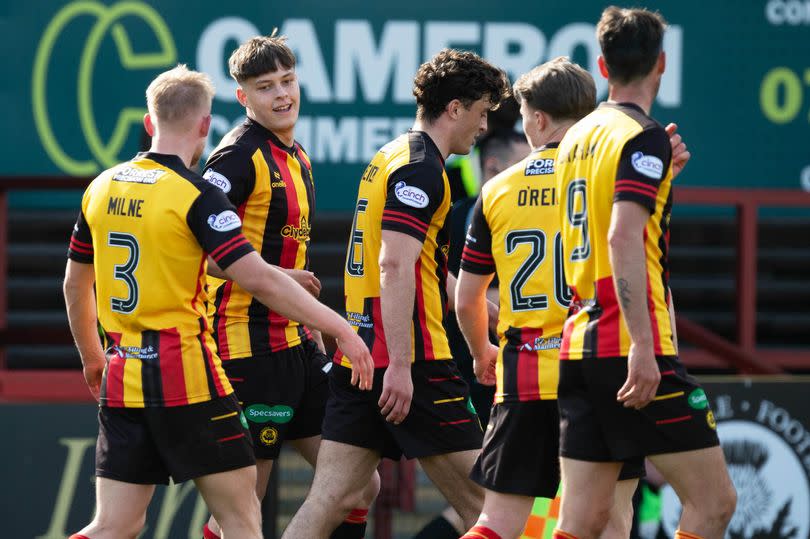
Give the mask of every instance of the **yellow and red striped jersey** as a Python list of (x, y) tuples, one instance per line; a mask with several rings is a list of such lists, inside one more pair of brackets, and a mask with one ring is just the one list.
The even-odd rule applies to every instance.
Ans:
[(564, 253), (565, 275), (573, 293), (572, 314), (564, 329), (561, 359), (577, 359), (597, 357), (623, 357), (628, 355), (631, 342), (616, 296), (609, 256), (608, 233), (614, 201), (630, 200), (643, 205), (651, 212), (644, 233), (646, 260), (647, 299), (656, 355), (675, 356), (669, 312), (668, 261), (669, 226), (672, 201), (671, 147), (665, 129), (634, 104), (604, 103), (570, 129), (561, 143), (557, 161), (557, 176), (562, 210), (560, 214)]
[(101, 388), (101, 405), (113, 407), (157, 407), (193, 404), (228, 395), (232, 389), (221, 365), (206, 314), (206, 267), (209, 254), (223, 269), (253, 250), (241, 231), (239, 218), (224, 195), (186, 167), (177, 156), (143, 152), (130, 161), (103, 172), (90, 185), (84, 193), (81, 212), (73, 232), (68, 256), (75, 262), (94, 264), (98, 318), (108, 350), (108, 359)]
[[(377, 367), (387, 366), (389, 361), (380, 308), (380, 276), (379, 259), (382, 229), (408, 234), (424, 243), (414, 268), (415, 282), (415, 298), (413, 307), (402, 306), (412, 311), (413, 360), (444, 360), (452, 357), (446, 335), (444, 323), (447, 312), (447, 295), (446, 291), (448, 235), (446, 221), (451, 203), (450, 187), (442, 156), (435, 144), (425, 132), (410, 131), (382, 147), (365, 170), (360, 182), (352, 230), (349, 240), (344, 276), (347, 319), (366, 343)], [(351, 362), (338, 351), (335, 361), (346, 366)]]
[[(224, 191), (242, 219), (244, 234), (267, 263), (289, 269), (307, 269), (311, 224), (314, 208), (314, 188), (310, 160), (298, 142), (291, 147), (285, 146), (272, 132), (249, 118), (226, 136), (208, 159), (203, 176)], [(222, 360), (240, 358), (280, 351), (299, 344), (311, 335), (305, 327), (270, 310), (234, 282), (209, 277), (210, 315)]]
[(485, 184), (474, 209), (461, 261), (462, 271), (483, 275), (497, 273), (500, 305), (498, 331), (500, 348), (496, 368), (496, 384), (495, 403), (556, 399), (558, 380), (558, 358), (562, 331), (571, 297), (564, 278), (562, 263), (562, 245), (559, 227), (559, 200), (554, 169), (558, 143), (552, 143), (534, 151), (525, 159), (502, 172)]

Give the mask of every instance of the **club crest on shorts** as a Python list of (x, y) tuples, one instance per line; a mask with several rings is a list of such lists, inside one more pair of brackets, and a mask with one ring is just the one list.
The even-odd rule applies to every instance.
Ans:
[(259, 439), (262, 444), (266, 446), (271, 446), (276, 444), (278, 440), (278, 432), (276, 428), (267, 426), (262, 429), (259, 434)]

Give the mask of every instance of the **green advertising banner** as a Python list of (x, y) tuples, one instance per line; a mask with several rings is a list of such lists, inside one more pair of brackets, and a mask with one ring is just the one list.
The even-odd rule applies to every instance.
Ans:
[[(589, 69), (597, 79), (600, 99), (606, 96), (606, 82), (598, 76), (594, 26), (605, 2), (548, 0), (529, 3), (518, 0), (488, 2), (412, 0), (408, 2), (329, 2), (312, 0), (229, 3), (205, 0), (191, 4), (174, 0), (75, 0), (10, 3), (2, 17), (5, 75), (0, 83), (7, 126), (0, 135), (5, 152), (0, 175), (93, 175), (138, 151), (146, 85), (157, 73), (180, 62), (210, 74), (217, 88), (209, 150), (243, 115), (226, 67), (229, 54), (244, 39), (280, 28), (297, 54), (302, 97), (301, 117), (296, 134), (313, 159), (320, 209), (349, 209), (354, 201), (358, 177), (376, 149), (411, 125), (414, 109), (410, 82), (419, 64), (445, 46), (473, 49), (506, 70), (512, 79), (543, 61), (566, 54)], [(677, 121), (694, 157), (679, 182), (688, 185), (810, 188), (810, 3), (804, 0), (690, 1), (647, 3), (650, 8), (659, 8), (671, 24), (665, 38), (667, 69), (653, 114), (662, 122)]]

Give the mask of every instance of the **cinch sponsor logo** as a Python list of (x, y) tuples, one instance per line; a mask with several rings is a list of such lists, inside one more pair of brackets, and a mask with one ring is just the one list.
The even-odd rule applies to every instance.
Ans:
[(209, 168), (205, 172), (202, 177), (210, 183), (221, 189), (223, 192), (228, 193), (231, 189), (231, 184), (227, 177)]
[(294, 417), (294, 412), (292, 408), (288, 406), (282, 405), (269, 406), (264, 404), (255, 404), (248, 407), (244, 410), (247, 420), (254, 423), (263, 423), (272, 422), (278, 424), (288, 423)]
[(429, 202), (429, 198), (423, 190), (419, 188), (407, 185), (404, 181), (400, 181), (395, 186), (395, 195), (401, 202), (409, 206), (417, 208), (425, 208)]
[(640, 173), (648, 177), (655, 179), (661, 179), (664, 171), (663, 162), (657, 157), (650, 155), (646, 155), (639, 151), (632, 154), (631, 161), (633, 168)]
[(233, 230), (241, 226), (241, 221), (237, 214), (229, 209), (217, 215), (213, 214), (209, 215), (207, 222), (212, 229), (216, 231), (223, 232)]
[(299, 226), (297, 227), (290, 225), (285, 225), (280, 232), (283, 237), (288, 237), (302, 242), (306, 242), (310, 240), (310, 236), (311, 228), (306, 217), (302, 216), (299, 222)]
[(526, 165), (524, 172), (524, 175), (528, 176), (552, 174), (554, 173), (554, 159), (538, 159), (536, 160), (529, 160)]

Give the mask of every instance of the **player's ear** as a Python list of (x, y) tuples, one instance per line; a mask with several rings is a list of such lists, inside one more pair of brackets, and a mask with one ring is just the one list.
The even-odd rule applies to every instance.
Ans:
[(155, 129), (150, 114), (147, 112), (144, 116), (143, 120), (143, 124), (146, 132), (150, 137), (153, 137)]
[(212, 118), (211, 113), (203, 117), (200, 123), (200, 128), (199, 135), (202, 137), (207, 137), (209, 132)]
[(446, 105), (445, 110), (448, 114), (451, 119), (455, 120), (459, 118), (460, 114), (460, 110), (463, 106), (463, 103), (458, 99), (453, 99)]
[(247, 105), (246, 104), (247, 97), (242, 87), (241, 86), (237, 86), (236, 93), (237, 100), (243, 107)]
[(598, 65), (600, 73), (605, 79), (609, 79), (609, 74), (606, 62), (603, 55), (599, 55), (598, 60)]
[(547, 127), (548, 123), (548, 116), (542, 111), (539, 110), (534, 112), (536, 125), (539, 132), (543, 132)]
[(663, 74), (665, 70), (666, 64), (666, 53), (662, 50), (659, 54), (657, 69), (658, 67), (658, 74)]

